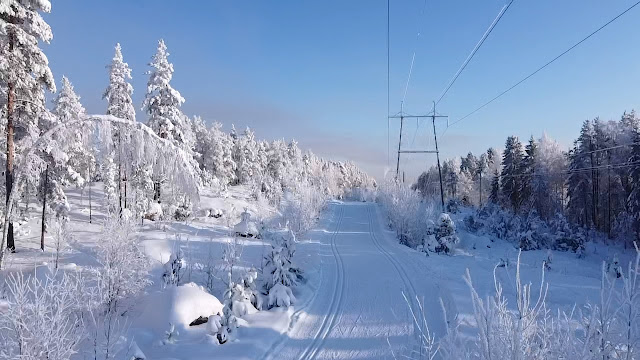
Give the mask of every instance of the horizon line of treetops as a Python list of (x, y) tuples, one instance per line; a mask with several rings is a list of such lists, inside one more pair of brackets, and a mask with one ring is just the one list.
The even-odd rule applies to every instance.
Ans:
[[(443, 161), (442, 176), (446, 197), (460, 200), (464, 203), (481, 207), (488, 204), (498, 205), (514, 214), (526, 217), (534, 215), (548, 222), (559, 213), (575, 225), (605, 233), (610, 238), (619, 238), (624, 241), (640, 240), (640, 119), (632, 112), (625, 112), (619, 120), (602, 121), (598, 118), (584, 121), (579, 135), (568, 151), (563, 151), (558, 143), (545, 134), (537, 140), (532, 136), (524, 146), (517, 136), (508, 136), (501, 155), (494, 147), (477, 157), (470, 151), (467, 156)], [(425, 196), (439, 196), (438, 169), (434, 165), (418, 177), (412, 188), (421, 192)]]
[[(8, 218), (7, 249), (15, 250), (13, 224), (20, 217), (27, 216), (31, 195), (43, 206), (43, 221), (48, 208), (57, 221), (67, 221), (69, 208), (63, 186), (74, 185), (83, 189), (94, 180), (104, 182), (106, 204), (115, 212), (127, 209), (139, 219), (149, 210), (150, 204), (162, 200), (162, 205), (190, 207), (203, 184), (224, 187), (230, 184), (249, 184), (255, 196), (262, 196), (277, 205), (287, 190), (297, 190), (311, 186), (329, 196), (340, 196), (350, 188), (374, 182), (352, 163), (325, 160), (308, 151), (303, 153), (294, 141), (275, 140), (270, 142), (257, 140), (249, 128), (240, 134), (222, 132), (219, 122), (208, 127), (200, 117), (189, 118), (180, 109), (185, 100), (170, 84), (174, 70), (164, 41), (159, 39), (157, 50), (150, 62), (149, 78), (142, 107), (146, 113), (148, 129), (136, 122), (136, 113), (132, 99), (131, 70), (123, 58), (120, 44), (115, 45), (115, 54), (108, 67), (110, 81), (102, 96), (107, 102), (106, 117), (95, 117), (100, 121), (90, 122), (79, 97), (66, 77), (62, 77), (62, 87), (53, 100), (53, 109), (48, 110), (45, 91), (56, 92), (56, 85), (46, 56), (40, 46), (41, 42), (48, 43), (53, 37), (52, 29), (40, 15), (52, 11), (49, 0), (11, 1), (0, 8), (0, 129), (7, 137), (0, 137), (0, 145), (7, 150), (0, 158), (0, 166), (6, 169), (0, 189), (7, 200), (1, 211), (7, 212), (10, 194), (14, 188), (22, 201), (27, 204), (23, 207), (13, 206)], [(29, 159), (20, 160), (29, 148)], [(70, 122), (77, 125), (66, 127)]]

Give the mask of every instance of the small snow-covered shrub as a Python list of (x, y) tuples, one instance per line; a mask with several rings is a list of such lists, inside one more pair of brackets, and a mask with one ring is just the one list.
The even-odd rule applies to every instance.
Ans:
[[(277, 306), (281, 306), (287, 301), (274, 301), (279, 299), (279, 296), (287, 296), (291, 291), (289, 289), (297, 283), (297, 277), (295, 273), (291, 271), (291, 264), (284, 253), (284, 249), (276, 244), (272, 244), (272, 248), (265, 258), (265, 266), (263, 272), (263, 281), (265, 292), (269, 297), (269, 307)], [(289, 291), (285, 291), (282, 287), (286, 287)]]
[(179, 242), (177, 242), (174, 252), (170, 255), (169, 259), (163, 266), (164, 271), (162, 277), (165, 285), (179, 285), (185, 265), (184, 254), (182, 250), (179, 245)]
[(62, 360), (69, 359), (73, 354), (77, 353), (80, 342), (85, 338), (84, 326), (81, 310), (83, 305), (80, 301), (81, 295), (85, 290), (85, 284), (79, 277), (57, 274), (48, 275), (43, 281), (34, 274), (26, 277), (21, 271), (8, 276), (8, 296), (4, 305), (0, 306), (0, 359), (41, 359)]
[(220, 319), (220, 326), (217, 334), (217, 338), (220, 344), (224, 344), (235, 335), (235, 331), (238, 327), (238, 323), (236, 313), (233, 306), (241, 299), (242, 293), (242, 287), (230, 282), (228, 288), (224, 294), (223, 313)]
[(163, 215), (163, 210), (161, 204), (155, 202), (151, 202), (153, 203), (149, 204), (147, 212), (144, 215), (144, 219), (145, 219), (153, 221), (158, 221), (162, 219)]
[(585, 236), (583, 231), (579, 228), (573, 228), (562, 214), (557, 213), (551, 222), (551, 228), (553, 232), (552, 243), (551, 247), (556, 250), (563, 251), (567, 251), (580, 252), (584, 250)]
[(270, 308), (275, 307), (288, 307), (295, 303), (296, 299), (289, 287), (279, 283), (270, 289), (268, 296), (268, 305)]
[(173, 214), (173, 216), (176, 221), (184, 221), (190, 218), (192, 213), (192, 205), (188, 201), (177, 206)]
[(436, 252), (442, 252), (447, 254), (451, 253), (453, 249), (460, 241), (456, 233), (455, 225), (448, 214), (442, 213), (439, 218), (438, 222), (438, 226), (436, 229), (435, 237), (438, 242), (438, 245), (435, 249)]
[(463, 205), (462, 201), (456, 198), (449, 198), (446, 204), (446, 209), (448, 213), (455, 214), (459, 212), (460, 211), (460, 207)]
[(383, 184), (378, 193), (378, 200), (386, 211), (390, 222), (391, 227), (395, 230), (400, 243), (413, 248), (423, 244), (425, 235), (429, 230), (429, 222), (434, 216), (434, 208), (433, 204), (427, 201), (416, 191), (401, 183), (394, 180), (389, 180)]
[(250, 270), (246, 272), (244, 276), (242, 281), (244, 288), (245, 296), (254, 307), (259, 310), (262, 309), (262, 298), (260, 293), (257, 289), (256, 280), (257, 282), (258, 273), (255, 268), (251, 268)]
[(280, 209), (283, 217), (290, 227), (297, 235), (301, 235), (307, 232), (315, 223), (326, 202), (326, 197), (316, 188), (305, 183), (299, 183), (295, 189), (286, 192), (282, 203)]
[(139, 293), (143, 288), (149, 284), (148, 273), (150, 263), (143, 250), (135, 233), (134, 225), (131, 221), (122, 219), (117, 216), (109, 216), (103, 226), (98, 245), (98, 261), (104, 267), (95, 273), (103, 304), (110, 309), (116, 309), (118, 301), (125, 298)]
[(250, 214), (245, 208), (245, 211), (241, 213), (241, 221), (234, 226), (234, 230), (235, 234), (244, 237), (259, 237), (260, 234), (256, 224), (251, 218)]

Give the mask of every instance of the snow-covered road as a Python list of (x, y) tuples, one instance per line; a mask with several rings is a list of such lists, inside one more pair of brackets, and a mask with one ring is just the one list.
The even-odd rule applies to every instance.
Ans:
[[(331, 218), (328, 230), (322, 233), (312, 232), (311, 242), (300, 244), (299, 250), (302, 254), (319, 257), (321, 280), (314, 294), (298, 304), (291, 327), (268, 353), (266, 359), (376, 359), (392, 357), (391, 350), (397, 355), (401, 352), (411, 351), (410, 344), (415, 344), (413, 323), (403, 293), (410, 299), (423, 298), (428, 308), (438, 310), (439, 288), (435, 276), (429, 277), (425, 256), (398, 245), (392, 234), (381, 227), (382, 221), (377, 205), (371, 203), (333, 202), (325, 214)], [(428, 321), (436, 324), (441, 320), (437, 317)]]

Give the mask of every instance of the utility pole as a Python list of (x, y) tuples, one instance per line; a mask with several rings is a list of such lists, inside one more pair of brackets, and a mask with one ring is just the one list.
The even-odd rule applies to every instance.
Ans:
[[(441, 200), (442, 211), (445, 212), (444, 198), (443, 185), (441, 167), (439, 157), (439, 153), (437, 140), (437, 136), (435, 124), (436, 114), (436, 107), (435, 109), (436, 104), (434, 100), (433, 105), (432, 124), (433, 126), (434, 140), (436, 151), (437, 163), (439, 175), (440, 188)], [(446, 116), (441, 116), (444, 117), (448, 117)]]
[[(439, 175), (441, 202), (443, 213), (444, 211), (444, 194), (442, 176), (437, 139), (435, 120), (441, 118), (448, 118), (448, 115), (440, 115), (435, 112), (435, 101), (433, 104), (433, 111), (431, 114), (421, 115), (413, 115), (405, 114), (403, 110), (403, 105), (401, 102), (401, 109), (400, 113), (389, 117), (389, 119), (400, 119), (400, 130), (397, 154), (396, 179), (399, 179), (400, 165), (400, 158), (401, 154), (436, 154), (437, 163)], [(407, 150), (403, 150), (401, 146), (403, 126), (404, 118), (413, 118), (418, 119), (427, 118), (431, 118), (432, 122), (435, 146), (435, 150), (427, 149)]]

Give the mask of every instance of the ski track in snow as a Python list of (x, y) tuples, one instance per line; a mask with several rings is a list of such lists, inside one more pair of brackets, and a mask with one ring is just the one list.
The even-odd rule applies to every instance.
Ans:
[[(316, 299), (320, 289), (316, 289), (313, 296), (291, 315), (291, 321), (287, 330), (282, 336), (280, 340), (273, 344), (261, 359), (264, 360), (269, 360), (273, 359), (275, 355), (280, 353), (280, 349), (284, 346), (287, 339), (291, 333), (292, 333), (300, 318), (304, 313), (308, 306)], [(334, 250), (335, 239), (340, 229), (342, 223), (344, 212), (344, 208), (340, 207), (336, 223), (336, 227), (331, 236), (332, 251), (336, 262), (336, 271), (340, 273), (342, 270), (341, 263), (336, 256), (337, 253)], [(337, 291), (335, 291), (332, 300), (332, 304), (335, 303)], [(320, 335), (320, 328), (316, 336), (316, 338)], [(336, 289), (338, 289), (339, 282), (336, 282)], [(312, 347), (310, 346), (305, 350), (307, 351)], [(344, 277), (344, 273), (342, 271), (342, 277)], [(322, 271), (322, 264), (321, 267), (321, 271), (324, 275)], [(324, 279), (320, 280), (324, 282)]]
[[(303, 360), (343, 358), (382, 358), (391, 356), (391, 349), (385, 340), (391, 337), (395, 347), (401, 345), (402, 355), (419, 352), (416, 336), (416, 325), (410, 317), (407, 305), (402, 297), (402, 292), (416, 310), (417, 290), (409, 275), (409, 271), (415, 271), (417, 266), (424, 267), (424, 263), (417, 264), (411, 255), (418, 255), (390, 249), (391, 245), (387, 240), (374, 203), (336, 203), (332, 205), (338, 218), (335, 230), (324, 245), (332, 249), (325, 255), (332, 256), (335, 262), (334, 273), (330, 261), (321, 263), (322, 279), (315, 295), (292, 315), (292, 322), (280, 341), (271, 347), (263, 359), (288, 359)], [(366, 283), (372, 280), (361, 277), (364, 272), (381, 283)], [(354, 339), (356, 344), (346, 344), (350, 339)], [(309, 249), (321, 253), (320, 249)]]
[(299, 360), (306, 359), (313, 359), (322, 347), (329, 333), (333, 328), (335, 324), (336, 318), (340, 310), (342, 303), (342, 299), (344, 292), (345, 277), (344, 262), (339, 251), (336, 243), (336, 239), (340, 229), (341, 224), (344, 219), (344, 205), (342, 205), (340, 211), (340, 218), (338, 222), (337, 230), (332, 237), (331, 244), (332, 252), (336, 261), (337, 278), (331, 306), (328, 314), (323, 320), (322, 324), (318, 332), (312, 342), (298, 358)]

